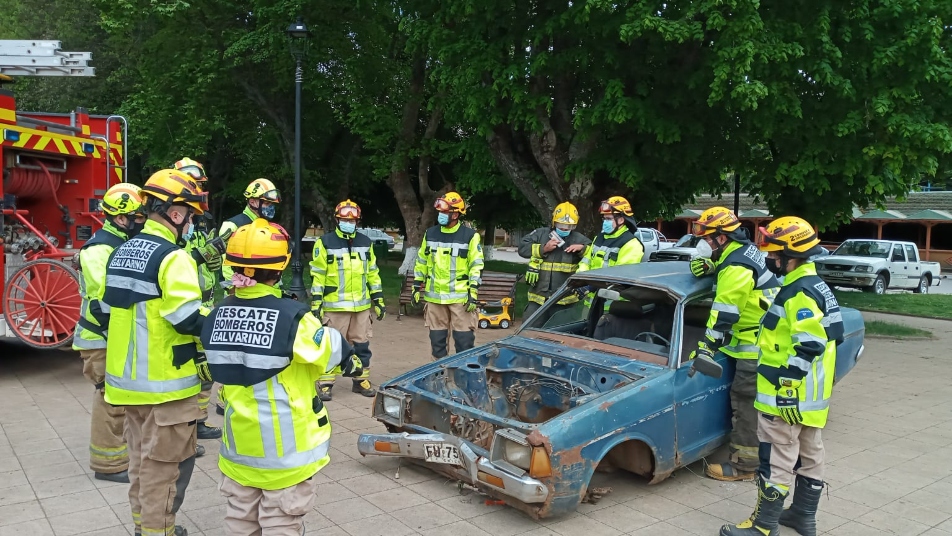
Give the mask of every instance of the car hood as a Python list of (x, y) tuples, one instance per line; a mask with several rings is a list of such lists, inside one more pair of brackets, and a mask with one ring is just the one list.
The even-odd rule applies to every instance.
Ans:
[(845, 265), (849, 266), (866, 265), (870, 265), (879, 262), (883, 262), (887, 259), (876, 257), (846, 256), (835, 255), (829, 255), (817, 260), (816, 265)]

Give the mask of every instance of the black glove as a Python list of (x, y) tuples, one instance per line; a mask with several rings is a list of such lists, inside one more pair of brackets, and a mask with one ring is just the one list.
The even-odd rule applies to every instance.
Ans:
[(383, 298), (378, 298), (373, 300), (373, 306), (374, 312), (378, 321), (382, 321), (386, 315), (386, 308), (385, 303)]
[(574, 292), (581, 301), (591, 292), (591, 286), (582, 286), (575, 289), (574, 288)]
[(361, 376), (363, 372), (363, 366), (362, 362), (358, 356), (353, 354), (343, 359), (340, 365), (342, 376), (352, 378)]

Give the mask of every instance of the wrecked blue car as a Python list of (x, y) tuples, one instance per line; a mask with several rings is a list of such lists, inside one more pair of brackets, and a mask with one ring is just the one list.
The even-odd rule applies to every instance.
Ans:
[[(620, 468), (658, 483), (677, 470), (710, 454), (727, 440), (731, 425), (729, 393), (733, 372), (730, 360), (694, 364), (687, 358), (704, 333), (713, 295), (713, 278), (696, 279), (689, 271), (688, 263), (679, 261), (608, 268), (574, 275), (553, 299), (535, 313), (513, 336), (420, 367), (382, 384), (376, 396), (372, 415), (387, 426), (389, 433), (360, 435), (358, 447), (363, 455), (404, 457), (452, 478), (460, 480), (539, 519), (572, 512), (584, 498), (595, 469)], [(862, 355), (865, 327), (859, 311), (843, 308), (846, 339), (838, 348), (836, 378), (844, 376)], [(559, 310), (551, 305), (578, 286), (590, 286), (591, 298)]]

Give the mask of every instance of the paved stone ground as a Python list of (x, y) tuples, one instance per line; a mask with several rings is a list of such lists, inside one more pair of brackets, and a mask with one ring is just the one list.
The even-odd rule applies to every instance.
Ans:
[[(624, 473), (597, 476), (597, 484), (615, 490), (596, 505), (583, 505), (576, 514), (538, 523), (505, 506), (487, 506), (479, 495), (461, 495), (455, 484), (414, 466), (397, 467), (397, 461), (361, 458), (354, 447), (358, 432), (383, 429), (369, 417), (370, 400), (351, 394), (343, 382), (330, 406), (334, 432), (331, 464), (319, 473), (318, 504), (307, 517), (308, 534), (365, 536), (417, 534), (438, 535), (640, 535), (716, 535), (721, 524), (746, 518), (757, 496), (752, 483), (723, 484), (699, 477), (700, 463), (654, 486)], [(949, 378), (952, 321), (901, 321), (934, 329), (938, 340), (909, 342), (869, 339), (862, 363), (837, 387), (829, 426), (824, 432), (829, 492), (822, 500), (819, 521), (822, 532), (831, 536), (869, 536), (882, 534), (952, 536), (952, 383)], [(37, 352), (5, 344), (0, 352), (0, 536), (87, 535), (112, 536), (132, 534), (126, 486), (93, 480), (87, 468), (88, 423), (91, 388), (82, 377), (80, 361), (73, 352)], [(224, 505), (218, 490), (217, 443), (207, 441), (208, 455), (199, 460), (179, 520), (193, 536), (220, 536)], [(422, 321), (413, 318), (376, 324), (374, 379), (385, 378), (421, 363), (427, 356)], [(507, 332), (480, 332), (480, 343)]]

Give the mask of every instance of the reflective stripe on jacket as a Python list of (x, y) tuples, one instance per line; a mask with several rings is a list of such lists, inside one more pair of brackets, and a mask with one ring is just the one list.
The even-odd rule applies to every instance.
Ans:
[[(587, 246), (592, 242), (580, 233), (573, 231), (565, 239), (563, 245), (548, 253), (543, 252), (543, 247), (550, 239), (550, 235), (553, 229), (549, 227), (542, 227), (523, 237), (518, 250), (519, 255), (530, 260), (530, 266), (539, 270), (539, 278), (536, 284), (528, 287), (528, 301), (542, 304), (575, 272), (579, 262), (585, 253), (585, 248), (575, 253), (567, 253), (563, 250), (569, 246), (577, 244)], [(578, 298), (575, 294), (571, 294), (558, 302), (563, 305), (576, 302)]]
[(286, 488), (309, 479), (330, 461), (328, 453), (331, 431), (327, 410), (321, 401), (314, 386), (321, 375), (339, 365), (346, 344), (336, 330), (326, 327), (308, 311), (306, 306), (292, 300), (280, 298), (280, 290), (258, 283), (252, 287), (236, 289), (235, 296), (227, 298), (213, 310), (202, 336), (213, 377), (222, 384), (226, 403), (219, 467), (224, 474), (245, 486), (270, 490)]
[(105, 331), (108, 324), (108, 315), (104, 312), (100, 301), (104, 292), (107, 263), (112, 252), (126, 240), (126, 235), (107, 220), (103, 225), (81, 249), (79, 254), (80, 270), (80, 295), (82, 299), (80, 314), (74, 334), (73, 350), (106, 349)]
[(383, 294), (379, 272), (372, 246), (372, 241), (366, 236), (358, 232), (351, 236), (345, 236), (338, 228), (332, 233), (326, 233), (315, 241), (310, 268), (312, 279), (312, 309), (316, 309), (322, 302), (324, 311), (338, 311), (359, 312), (370, 308), (372, 299), (382, 298)]
[(799, 389), (800, 409), (803, 416), (803, 425), (823, 428), (826, 423), (835, 372), (836, 345), (843, 340), (844, 330), (839, 306), (831, 288), (817, 276), (814, 262), (803, 264), (785, 277), (784, 284), (764, 317), (758, 343), (761, 352), (758, 363), (757, 393), (754, 406), (762, 412), (773, 415), (780, 415), (776, 405), (776, 395), (780, 378), (802, 379), (803, 383)]
[[(238, 228), (249, 224), (259, 218), (247, 205), (241, 213), (224, 221), (219, 230), (219, 236), (222, 236), (226, 230), (231, 230), (233, 234)], [(223, 265), (221, 269), (222, 276), (221, 281), (222, 288), (231, 288), (231, 279), (234, 273), (234, 269), (230, 266)]]
[(766, 269), (765, 254), (752, 244), (732, 241), (725, 248), (717, 263), (716, 272), (716, 291), (707, 325), (706, 338), (709, 345), (732, 357), (739, 359), (757, 359), (759, 350), (756, 343), (762, 317), (780, 288), (779, 282), (773, 274)]
[(423, 297), (428, 302), (443, 304), (464, 303), (468, 301), (470, 288), (478, 288), (484, 263), (480, 236), (475, 230), (458, 223), (453, 227), (447, 228), (436, 225), (427, 230), (420, 248), (414, 270), (414, 280), (425, 281)]
[(585, 253), (578, 266), (577, 272), (580, 272), (618, 265), (635, 264), (642, 261), (644, 254), (644, 249), (643, 245), (636, 235), (629, 230), (627, 226), (623, 225), (610, 234), (599, 233), (592, 244), (586, 249)]
[(160, 223), (148, 219), (142, 232), (116, 249), (110, 257), (106, 273), (106, 285), (102, 300), (108, 307), (109, 316), (107, 348), (105, 400), (114, 405), (152, 405), (187, 398), (199, 393), (200, 385), (193, 359), (197, 355), (196, 340), (200, 332), (206, 311), (202, 311), (196, 264), (189, 254), (174, 244), (175, 235)]

